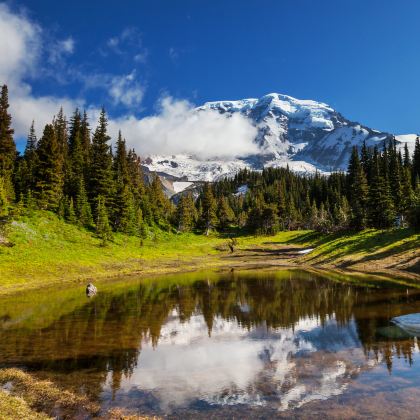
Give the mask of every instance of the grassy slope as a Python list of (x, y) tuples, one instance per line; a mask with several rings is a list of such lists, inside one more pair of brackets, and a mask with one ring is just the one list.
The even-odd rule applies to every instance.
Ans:
[(408, 229), (383, 230), (371, 230), (355, 233), (330, 235), (314, 237), (312, 241), (310, 237), (302, 236), (299, 240), (312, 243), (315, 250), (301, 259), (302, 263), (310, 265), (318, 265), (344, 268), (363, 271), (390, 272), (394, 270), (403, 270), (414, 273), (420, 274), (420, 234)]
[[(105, 247), (101, 247), (98, 239), (89, 232), (65, 223), (52, 214), (45, 212), (37, 212), (34, 216), (13, 222), (8, 236), (14, 247), (0, 246), (0, 294), (69, 280), (80, 281), (92, 278), (132, 273), (158, 273), (196, 268), (207, 268), (220, 263), (218, 256), (226, 255), (228, 251), (217, 251), (226, 245), (226, 238), (215, 236), (206, 237), (202, 235), (159, 233), (154, 240), (148, 239), (141, 248), (137, 238), (120, 235), (115, 235), (114, 242)], [(316, 248), (314, 252), (294, 262), (310, 265), (322, 265), (354, 268), (369, 271), (375, 263), (379, 268), (390, 267), (412, 270), (418, 270), (420, 246), (420, 236), (408, 230), (383, 231), (366, 231), (358, 234), (322, 235), (307, 231), (289, 232), (282, 232), (273, 237), (242, 237), (239, 241), (239, 248), (244, 249), (257, 245), (261, 248), (273, 246), (281, 248), (285, 245), (311, 246)]]

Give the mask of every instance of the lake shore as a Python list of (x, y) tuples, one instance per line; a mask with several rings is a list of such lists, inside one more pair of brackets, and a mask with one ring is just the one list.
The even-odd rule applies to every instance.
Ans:
[(138, 238), (115, 234), (113, 241), (105, 247), (101, 247), (98, 239), (90, 232), (65, 223), (50, 213), (40, 212), (34, 217), (21, 219), (13, 223), (8, 236), (10, 244), (0, 246), (0, 295), (9, 295), (17, 292), (54, 286), (84, 283), (88, 281), (98, 282), (111, 278), (130, 276), (140, 277), (160, 274), (218, 268), (287, 267), (298, 267), (308, 269), (320, 269), (367, 273), (406, 279), (412, 281), (420, 281), (420, 234), (407, 229), (381, 231), (371, 230), (355, 233), (338, 233), (325, 235), (310, 231), (285, 231), (273, 236), (241, 236), (237, 238), (237, 244), (233, 253), (228, 249), (229, 237), (221, 235), (213, 235), (158, 233), (141, 245)]

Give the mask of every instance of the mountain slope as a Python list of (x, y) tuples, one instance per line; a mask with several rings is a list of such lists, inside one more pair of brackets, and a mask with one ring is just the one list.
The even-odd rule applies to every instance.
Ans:
[[(200, 107), (196, 108), (194, 112), (216, 112), (226, 115), (227, 118), (235, 113), (239, 113), (249, 120), (257, 129), (258, 133), (254, 141), (258, 145), (259, 153), (230, 160), (213, 159), (201, 160), (193, 156), (181, 155), (169, 156), (150, 156), (144, 163), (148, 169), (181, 178), (186, 181), (213, 180), (234, 173), (242, 168), (258, 169), (288, 165), (292, 169), (299, 172), (328, 172), (346, 169), (351, 150), (354, 145), (360, 146), (364, 141), (371, 146), (375, 145), (382, 146), (384, 140), (392, 138), (391, 134), (374, 130), (355, 122), (349, 121), (338, 112), (326, 104), (310, 100), (299, 100), (286, 95), (272, 93), (257, 99), (246, 99), (234, 101), (225, 101), (209, 102)], [(401, 145), (405, 142), (414, 145), (414, 135), (396, 137)]]

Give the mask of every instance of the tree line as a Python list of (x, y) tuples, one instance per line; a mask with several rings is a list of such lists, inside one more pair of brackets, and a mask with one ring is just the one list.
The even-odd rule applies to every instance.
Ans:
[(105, 111), (102, 108), (97, 126), (92, 133), (86, 113), (76, 109), (68, 122), (62, 108), (51, 123), (45, 125), (41, 139), (37, 139), (33, 122), (30, 129), (24, 153), (18, 154), (13, 136), (12, 118), (8, 110), (9, 106), (7, 86), (2, 86), (0, 100), (0, 217), (3, 221), (11, 214), (39, 209), (52, 211), (69, 222), (87, 228), (94, 229), (104, 242), (112, 238), (112, 232), (120, 232), (145, 238), (149, 228), (155, 226), (166, 229), (170, 224), (170, 216), (173, 212), (172, 205), (164, 194), (158, 177), (154, 175), (149, 183), (145, 182), (140, 159), (133, 148), (129, 150), (120, 132), (113, 149), (107, 127), (108, 123)]
[(11, 216), (38, 209), (52, 211), (70, 223), (94, 230), (104, 243), (111, 239), (114, 231), (145, 238), (155, 228), (182, 232), (201, 231), (207, 234), (213, 230), (232, 232), (245, 231), (257, 234), (273, 234), (281, 230), (310, 229), (326, 232), (351, 229), (358, 230), (370, 227), (379, 229), (400, 226), (420, 227), (420, 143), (417, 137), (413, 157), (405, 146), (404, 153), (398, 150), (395, 138), (384, 143), (380, 150), (376, 147), (369, 147), (364, 143), (360, 150), (353, 148), (347, 173), (336, 172), (327, 176), (317, 173), (311, 177), (297, 174), (286, 168), (267, 168), (262, 171), (241, 170), (235, 176), (212, 183), (204, 183), (198, 191), (187, 191), (181, 194), (176, 207), (164, 194), (161, 182), (155, 173), (146, 183), (139, 156), (134, 149), (128, 149), (120, 132), (113, 148), (108, 132), (106, 111), (102, 108), (96, 128), (91, 129), (86, 113), (76, 109), (68, 122), (62, 108), (53, 121), (45, 126), (41, 138), (37, 139), (33, 122), (30, 129), (23, 155), (17, 152), (9, 107), (7, 86), (2, 86), (0, 98), (0, 222), (4, 223)]
[(365, 142), (360, 150), (355, 146), (352, 150), (347, 173), (336, 172), (328, 176), (317, 173), (312, 176), (298, 175), (287, 168), (267, 168), (260, 172), (245, 169), (239, 172), (232, 178), (222, 180), (212, 184), (205, 184), (195, 204), (190, 193), (181, 198), (178, 207), (178, 221), (180, 230), (190, 230), (195, 226), (205, 230), (215, 229), (224, 230), (232, 226), (258, 234), (273, 234), (281, 230), (310, 229), (325, 232), (352, 230), (361, 230), (367, 228), (385, 229), (395, 227), (409, 227), (420, 228), (420, 139), (416, 139), (414, 153), (411, 157), (406, 144), (403, 153), (398, 149), (396, 139), (392, 139), (384, 142), (380, 151), (378, 147), (368, 147)]

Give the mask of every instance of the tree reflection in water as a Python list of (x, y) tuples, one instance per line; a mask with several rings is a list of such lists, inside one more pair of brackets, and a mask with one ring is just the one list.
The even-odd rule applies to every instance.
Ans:
[[(420, 291), (392, 284), (385, 286), (364, 278), (363, 283), (331, 274), (317, 274), (301, 271), (245, 271), (237, 272), (182, 275), (106, 287), (92, 300), (82, 300), (72, 295), (60, 302), (60, 296), (50, 296), (48, 301), (33, 302), (29, 299), (7, 301), (0, 313), (0, 365), (5, 366), (23, 366), (101, 402), (106, 407), (115, 404), (158, 412), (170, 412), (182, 407), (238, 406), (243, 405), (268, 407), (283, 410), (341, 394), (353, 379), (376, 366), (383, 360), (391, 373), (394, 357), (403, 357), (410, 366), (418, 343), (413, 336), (396, 337), (382, 333), (392, 317), (411, 312), (420, 312)], [(62, 304), (53, 306), (54, 299)]]

